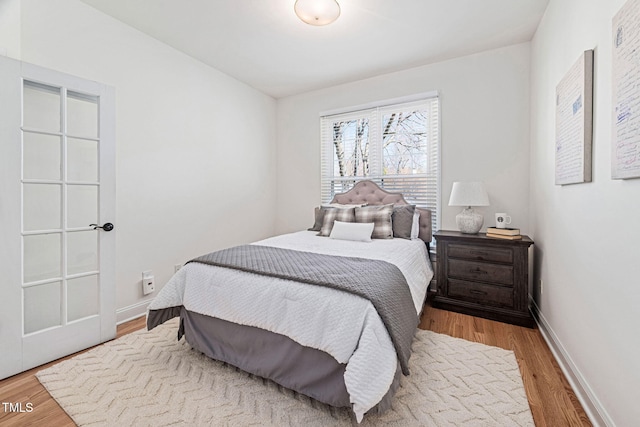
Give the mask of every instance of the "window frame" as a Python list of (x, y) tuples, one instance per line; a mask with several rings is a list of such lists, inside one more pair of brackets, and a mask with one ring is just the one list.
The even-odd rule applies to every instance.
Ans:
[[(417, 179), (424, 178), (426, 182), (424, 200), (417, 199), (416, 206), (431, 209), (433, 233), (440, 228), (441, 208), (441, 134), (440, 99), (437, 91), (415, 95), (335, 110), (320, 113), (321, 138), (321, 203), (329, 203), (335, 194), (346, 191), (350, 188), (348, 183), (367, 179), (373, 181), (385, 190), (399, 193), (398, 189), (411, 184), (405, 184), (397, 186), (385, 185), (385, 179), (389, 182), (394, 180), (410, 182), (411, 178)], [(423, 174), (384, 175), (383, 170), (382, 115), (386, 112), (405, 109), (424, 105), (428, 108), (427, 127), (427, 151), (428, 171)], [(333, 137), (333, 124), (338, 120), (353, 120), (364, 117), (369, 118), (369, 138), (370, 172), (368, 176), (350, 176), (338, 177), (334, 172), (334, 161), (335, 151)], [(335, 182), (346, 182), (347, 186), (341, 185), (338, 189)], [(409, 199), (408, 203), (415, 203)]]

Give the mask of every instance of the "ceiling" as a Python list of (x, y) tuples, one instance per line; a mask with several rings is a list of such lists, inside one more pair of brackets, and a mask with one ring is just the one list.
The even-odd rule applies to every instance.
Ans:
[(301, 22), (292, 11), (295, 0), (81, 0), (87, 4), (275, 98), (283, 97), (487, 50), (531, 40), (549, 0), (340, 0), (341, 14), (337, 21), (327, 26), (315, 27)]

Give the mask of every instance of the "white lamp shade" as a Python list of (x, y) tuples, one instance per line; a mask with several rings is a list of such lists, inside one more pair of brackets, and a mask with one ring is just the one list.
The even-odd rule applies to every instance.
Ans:
[(297, 0), (294, 6), (294, 10), (296, 14), (301, 20), (310, 25), (321, 26), (329, 24), (336, 20), (340, 14), (340, 7), (336, 0)]
[(489, 198), (482, 182), (454, 182), (449, 202), (449, 206), (489, 206)]

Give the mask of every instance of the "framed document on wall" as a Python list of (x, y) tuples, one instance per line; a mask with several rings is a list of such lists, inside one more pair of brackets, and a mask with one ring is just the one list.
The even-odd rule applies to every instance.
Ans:
[(611, 160), (612, 170), (611, 175), (613, 179), (640, 178), (640, 87), (638, 83), (640, 79), (640, 0), (629, 0), (613, 18), (612, 74), (613, 78), (612, 93), (612, 105), (613, 109), (612, 126), (612, 145)]
[(593, 96), (593, 50), (587, 50), (578, 59), (556, 87), (556, 128), (555, 151), (555, 185), (561, 185), (591, 182), (592, 176), (592, 148)]

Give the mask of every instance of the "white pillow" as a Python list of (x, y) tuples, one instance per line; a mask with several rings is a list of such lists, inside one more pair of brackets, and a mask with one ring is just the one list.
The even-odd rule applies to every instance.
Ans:
[(333, 239), (347, 240), (354, 241), (371, 242), (371, 237), (374, 227), (374, 223), (354, 223), (338, 221), (336, 220), (334, 224), (329, 237)]
[(417, 208), (414, 211), (414, 213), (410, 239), (415, 240), (419, 238), (419, 223), (420, 213)]

